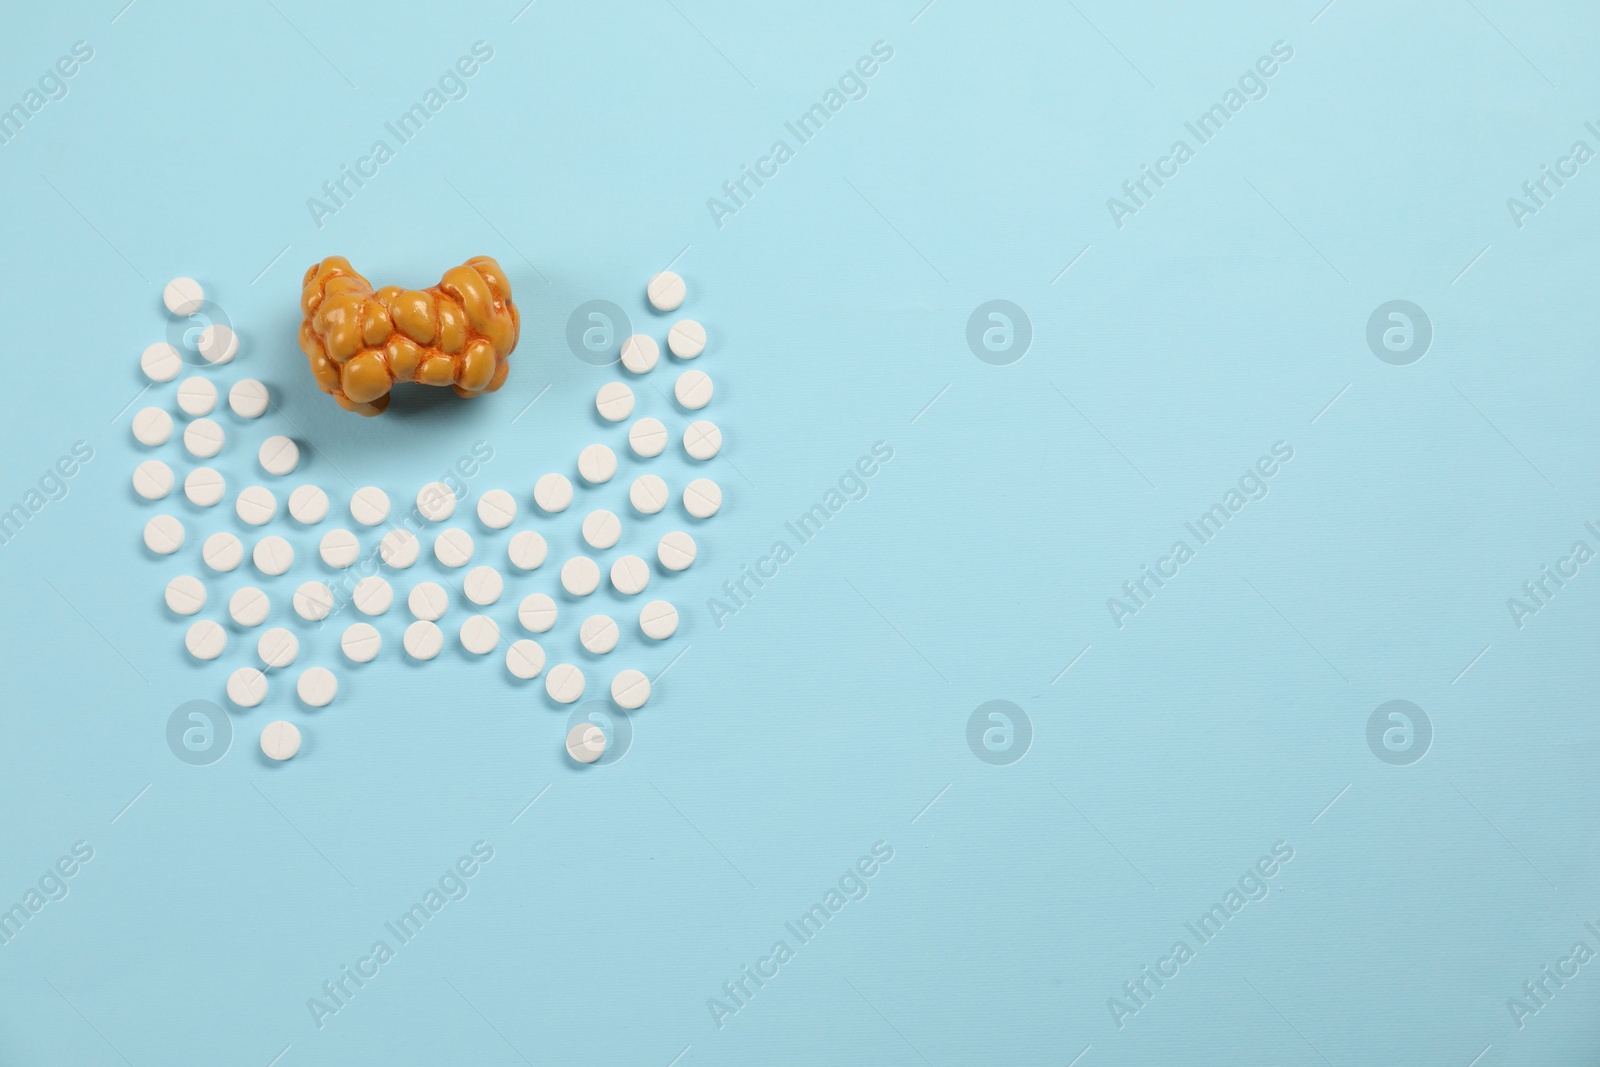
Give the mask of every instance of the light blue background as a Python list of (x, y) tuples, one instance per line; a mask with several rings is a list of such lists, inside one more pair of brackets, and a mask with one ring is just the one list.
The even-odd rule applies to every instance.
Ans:
[[(10, 105), (80, 39), (95, 55), (0, 153), (9, 382), (0, 506), (10, 507), (79, 439), (95, 457), (0, 553), (6, 741), (0, 752), (0, 902), (8, 907), (80, 839), (95, 857), (0, 953), (0, 1064), (638, 1063), (643, 1064), (1584, 1064), (1595, 1055), (1600, 963), (1590, 963), (1519, 1030), (1506, 1003), (1600, 924), (1595, 631), (1600, 580), (1585, 569), (1519, 630), (1505, 603), (1599, 520), (1595, 359), (1598, 177), (1592, 162), (1519, 230), (1505, 203), (1600, 119), (1592, 7), (1483, 0), (1267, 4), (886, 2), (759, 6), (708, 0), (470, 5), (258, 3), (113, 2), (8, 15), (0, 103)], [(458, 514), (488, 560), (505, 550), (470, 514), (478, 491), (506, 487), (551, 542), (551, 565), (513, 580), (493, 612), (510, 640), (519, 596), (554, 585), (588, 506), (617, 509), (635, 551), (687, 520), (677, 510), (639, 521), (625, 505), (627, 479), (650, 468), (679, 490), (691, 469), (679, 452), (635, 462), (590, 402), (613, 372), (573, 358), (566, 319), (584, 300), (613, 299), (662, 340), (643, 282), (673, 260), (688, 281), (727, 446), (707, 470), (728, 494), (690, 572), (651, 581), (684, 612), (678, 637), (646, 649), (614, 594), (625, 643), (600, 665), (577, 649), (573, 604), (545, 647), (587, 668), (593, 694), (623, 665), (663, 675), (622, 762), (578, 770), (560, 750), (567, 712), (455, 643), (425, 667), (402, 658), (403, 600), (384, 618), (381, 660), (358, 668), (286, 608), (295, 583), (325, 574), (314, 545), (364, 483), (404, 500), (480, 440), (494, 449)], [(494, 397), (357, 419), (314, 390), (295, 340), (300, 273), (323, 255), (344, 254), (376, 283), (427, 284), (470, 254), (498, 256), (525, 316), (509, 383)], [(131, 410), (172, 401), (173, 384), (141, 392), (138, 353), (168, 329), (159, 287), (175, 274), (198, 276), (241, 333), (241, 355), (211, 378), (261, 377), (282, 407), (254, 425), (223, 413), (230, 506), (149, 505), (132, 495)], [(233, 750), (210, 767), (175, 760), (163, 727), (182, 701), (215, 699), (254, 641), (234, 628), (223, 659), (196, 665), (161, 588), (184, 571), (206, 576), (215, 618), (234, 587), (260, 583), (303, 640), (299, 664), (333, 666), (342, 690), (326, 711), (300, 708), (284, 675), (261, 708), (233, 712)], [(201, 570), (199, 540), (239, 525), (230, 507), (269, 431), (302, 442), (302, 480), (328, 488), (335, 514), (314, 532), (287, 528), (300, 562), (281, 579)], [(1121, 630), (1105, 604), (1281, 439), (1295, 458)], [(895, 457), (745, 608), (718, 627), (705, 604), (881, 440)], [(320, 1031), (306, 1005), (480, 839), (495, 858)], [(1294, 58), (1120, 230), (1105, 204), (1279, 40)], [(479, 39), (494, 58), (321, 229), (305, 205)], [(740, 212), (717, 227), (706, 205), (879, 40), (894, 57)], [(1121, 1029), (1107, 1005), (1280, 840), (1294, 860)], [(706, 1006), (879, 840), (895, 857), (721, 1029)], [(620, 449), (624, 472), (555, 520), (530, 516), (532, 481), (600, 439)], [(1422, 305), (1436, 333), (1420, 363), (1390, 367), (1366, 348), (1367, 316), (1392, 298)], [(992, 298), (1025, 308), (1035, 339), (1019, 363), (980, 363), (964, 342), (968, 315)], [(968, 751), (967, 718), (993, 698), (1016, 702), (1035, 731), (1021, 762), (992, 767)], [(1435, 733), (1422, 761), (1393, 767), (1368, 750), (1367, 718), (1393, 698), (1421, 705)], [(255, 749), (261, 725), (282, 716), (306, 732), (299, 758), (269, 767)], [(139, 527), (165, 508), (190, 528), (179, 557), (146, 553)], [(677, 366), (667, 358), (639, 389), (642, 410), (684, 424), (664, 397)], [(395, 581), (399, 595), (440, 569), (428, 559)], [(176, 441), (156, 451), (182, 476), (192, 464)]]

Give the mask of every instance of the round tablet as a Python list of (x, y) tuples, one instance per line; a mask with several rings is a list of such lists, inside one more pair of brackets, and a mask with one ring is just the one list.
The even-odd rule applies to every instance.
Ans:
[(221, 625), (212, 620), (199, 620), (191, 625), (185, 636), (185, 646), (190, 655), (199, 660), (213, 660), (222, 654), (226, 647), (227, 635)]
[(257, 484), (241, 490), (236, 500), (236, 512), (240, 519), (248, 524), (255, 526), (265, 525), (275, 516), (277, 505), (276, 496), (269, 490)]
[(618, 558), (611, 566), (610, 576), (613, 587), (619, 592), (625, 595), (635, 595), (643, 591), (649, 580), (649, 569), (646, 561), (636, 555), (629, 555)]
[(625, 339), (621, 346), (620, 353), (621, 362), (627, 370), (636, 374), (644, 374), (654, 368), (659, 358), (659, 347), (653, 338), (643, 334), (634, 334)]
[(537, 505), (546, 512), (557, 513), (565, 510), (570, 504), (573, 498), (573, 488), (571, 483), (564, 475), (552, 473), (541, 476), (536, 482), (534, 489), (534, 499)]
[(199, 579), (189, 575), (180, 575), (169, 581), (165, 593), (165, 601), (169, 609), (179, 615), (192, 615), (199, 611), (205, 604), (207, 597), (206, 587)]
[(369, 576), (357, 582), (352, 592), (352, 599), (357, 609), (364, 614), (370, 616), (382, 615), (390, 609), (393, 599), (393, 590), (389, 583), (381, 577)]
[(328, 668), (313, 665), (302, 672), (296, 683), (296, 691), (300, 700), (308, 706), (319, 708), (327, 706), (336, 696), (338, 688), (337, 678)]
[(301, 735), (297, 727), (286, 721), (279, 720), (268, 724), (263, 730), (260, 739), (261, 750), (268, 758), (278, 761), (285, 761), (294, 757), (301, 747)]
[(672, 636), (678, 628), (679, 619), (677, 610), (671, 603), (663, 600), (656, 600), (646, 604), (640, 614), (641, 631), (648, 637), (655, 640), (663, 640)]
[(183, 545), (185, 538), (185, 529), (182, 523), (173, 516), (163, 514), (155, 516), (148, 521), (144, 529), (143, 538), (145, 544), (153, 553), (169, 555), (177, 551)]
[(347, 530), (340, 528), (328, 531), (320, 541), (319, 552), (322, 559), (329, 567), (346, 568), (355, 562), (359, 554), (359, 544), (354, 534)]
[(473, 603), (480, 606), (488, 606), (498, 601), (503, 591), (503, 579), (499, 572), (492, 567), (485, 565), (480, 565), (469, 571), (463, 583), (464, 594)]
[(163, 302), (168, 311), (173, 315), (181, 317), (191, 316), (203, 306), (205, 298), (203, 287), (194, 279), (187, 277), (177, 277), (168, 282), (163, 289)]
[(238, 351), (238, 339), (236, 334), (228, 325), (213, 323), (202, 329), (197, 340), (197, 348), (201, 356), (210, 364), (219, 365), (231, 361)]
[(218, 503), (225, 494), (225, 480), (219, 472), (210, 467), (197, 467), (186, 476), (184, 484), (184, 494), (190, 502), (201, 507), (211, 507)]
[(607, 446), (600, 444), (591, 444), (581, 451), (578, 458), (578, 469), (581, 477), (590, 484), (602, 484), (610, 480), (616, 472), (617, 462), (614, 452)]
[(510, 673), (517, 678), (525, 680), (535, 678), (542, 672), (545, 661), (545, 653), (538, 643), (529, 639), (521, 639), (512, 643), (508, 648), (506, 655), (506, 666)]
[(228, 393), (229, 408), (239, 417), (251, 419), (259, 417), (266, 411), (270, 399), (268, 390), (264, 383), (252, 378), (245, 378), (234, 383)]
[(542, 535), (534, 531), (519, 531), (511, 540), (508, 546), (508, 557), (512, 565), (520, 570), (531, 570), (542, 566), (547, 557), (547, 545)]
[(607, 383), (600, 388), (596, 397), (596, 408), (601, 417), (611, 422), (618, 422), (628, 417), (634, 409), (635, 397), (632, 390), (623, 382), (616, 381)]
[(583, 539), (592, 547), (598, 549), (608, 549), (616, 545), (620, 538), (622, 529), (620, 521), (616, 515), (609, 510), (597, 509), (584, 518), (581, 529)]
[(215, 385), (208, 379), (197, 376), (191, 376), (179, 384), (177, 391), (177, 402), (182, 411), (191, 416), (200, 416), (210, 414), (216, 406), (217, 392)]
[(386, 493), (375, 487), (368, 486), (356, 490), (351, 499), (350, 512), (353, 519), (364, 526), (373, 526), (382, 522), (389, 516), (390, 502)]
[(707, 406), (712, 398), (714, 390), (712, 379), (704, 372), (696, 368), (685, 372), (679, 376), (674, 385), (674, 393), (680, 406), (690, 410), (698, 410)]
[(695, 560), (697, 549), (694, 539), (684, 531), (671, 531), (662, 537), (658, 545), (657, 555), (661, 565), (672, 571), (681, 571), (687, 569)]
[(378, 630), (370, 624), (358, 622), (348, 627), (341, 637), (340, 646), (346, 658), (355, 663), (367, 663), (376, 658), (381, 649), (382, 639)]
[(184, 430), (183, 441), (186, 449), (193, 455), (199, 458), (211, 458), (220, 452), (225, 442), (225, 434), (221, 426), (209, 418), (199, 418), (189, 424)]
[(449, 528), (439, 533), (434, 543), (434, 553), (437, 560), (446, 567), (459, 568), (471, 560), (474, 549), (473, 540), (468, 532), (459, 528)]
[(599, 569), (594, 560), (583, 556), (570, 558), (563, 566), (561, 572), (561, 582), (564, 589), (570, 594), (576, 596), (586, 596), (594, 592), (599, 582)]
[(672, 311), (681, 306), (686, 296), (686, 286), (682, 277), (669, 269), (656, 274), (647, 285), (647, 296), (652, 306), (661, 311)]
[(163, 342), (157, 342), (146, 347), (141, 356), (140, 363), (143, 373), (153, 382), (163, 383), (173, 380), (182, 370), (183, 363), (180, 353), (173, 345)]
[(416, 501), (417, 510), (429, 521), (442, 521), (450, 517), (455, 512), (456, 498), (454, 491), (444, 483), (435, 481), (426, 484), (418, 490)]
[(307, 581), (298, 586), (292, 598), (292, 606), (297, 615), (308, 621), (318, 621), (327, 617), (332, 609), (334, 601), (332, 591), (325, 584), (315, 581)]
[(448, 596), (444, 588), (435, 582), (425, 581), (412, 588), (408, 596), (408, 608), (417, 619), (430, 622), (438, 619), (444, 615), (448, 607)]
[(537, 593), (529, 595), (522, 600), (518, 609), (518, 619), (523, 628), (534, 633), (543, 633), (549, 631), (556, 622), (558, 611), (555, 601), (546, 594)]
[(668, 338), (668, 347), (672, 354), (681, 359), (692, 359), (703, 353), (706, 342), (706, 333), (702, 324), (692, 319), (681, 319), (671, 327)]
[(683, 436), (683, 447), (689, 456), (697, 460), (709, 460), (719, 453), (722, 443), (722, 435), (720, 429), (713, 423), (708, 420), (699, 420), (686, 427)]
[(149, 446), (157, 446), (165, 443), (170, 439), (172, 428), (172, 417), (163, 409), (151, 406), (140, 409), (132, 419), (132, 431), (136, 440), (140, 443)]
[(580, 642), (586, 650), (593, 654), (601, 655), (609, 653), (616, 647), (620, 634), (619, 628), (613, 619), (604, 615), (594, 615), (584, 620), (580, 627)]
[(286, 573), (293, 564), (294, 550), (287, 540), (277, 535), (270, 535), (259, 540), (252, 549), (252, 561), (257, 570), (266, 575), (277, 576)]
[(606, 745), (604, 732), (592, 723), (580, 723), (569, 731), (565, 743), (566, 750), (570, 758), (581, 764), (591, 764), (597, 761), (604, 753)]
[(646, 515), (658, 513), (664, 509), (669, 499), (668, 487), (662, 478), (653, 474), (646, 474), (635, 479), (630, 487), (629, 494), (630, 502), (636, 511)]
[(610, 687), (612, 698), (617, 705), (628, 710), (635, 710), (643, 706), (648, 700), (651, 693), (650, 681), (644, 673), (635, 669), (627, 669), (618, 673), (614, 678)]
[(548, 696), (560, 703), (572, 703), (582, 696), (585, 686), (584, 676), (579, 668), (571, 664), (561, 663), (552, 667), (546, 676), (546, 688)]
[(668, 440), (668, 435), (664, 424), (652, 417), (646, 417), (635, 422), (629, 432), (629, 445), (636, 455), (642, 458), (651, 458), (659, 455), (665, 450)]
[(329, 502), (326, 492), (317, 486), (308, 484), (299, 486), (291, 492), (288, 505), (290, 514), (297, 522), (307, 525), (316, 524), (325, 518), (329, 509)]
[(479, 614), (470, 616), (463, 622), (459, 632), (460, 643), (468, 652), (477, 655), (487, 654), (497, 646), (499, 639), (498, 625), (488, 616)]
[(418, 660), (430, 660), (436, 657), (443, 648), (443, 635), (433, 621), (420, 620), (409, 625), (403, 634), (403, 645), (406, 652), (411, 658)]
[(263, 632), (257, 643), (258, 656), (267, 667), (283, 668), (292, 664), (297, 657), (299, 649), (298, 638), (290, 631), (281, 627), (274, 627)]
[(420, 554), (420, 540), (407, 529), (393, 529), (386, 533), (380, 541), (379, 550), (381, 558), (387, 566), (397, 569), (406, 569), (415, 564)]
[(517, 511), (516, 501), (510, 493), (501, 489), (491, 489), (481, 495), (477, 504), (477, 513), (480, 520), (485, 526), (494, 529), (502, 529), (507, 527), (514, 521)]
[(265, 698), (268, 688), (267, 677), (259, 670), (252, 667), (242, 667), (231, 673), (226, 684), (226, 692), (229, 698), (235, 705), (246, 708), (258, 706)]
[(258, 460), (262, 468), (268, 473), (279, 476), (287, 475), (297, 468), (299, 460), (299, 449), (294, 441), (284, 435), (273, 435), (265, 440), (258, 450)]
[(147, 500), (155, 500), (164, 498), (170, 493), (174, 483), (174, 476), (169, 466), (160, 460), (147, 460), (140, 463), (135, 469), (132, 480), (133, 487), (138, 495)]
[(240, 626), (251, 627), (257, 626), (264, 622), (270, 611), (270, 602), (265, 593), (258, 588), (247, 586), (236, 591), (229, 599), (229, 615)]
[(701, 478), (691, 481), (685, 488), (682, 498), (684, 508), (692, 516), (703, 519), (713, 516), (721, 509), (722, 493), (719, 484), (709, 479)]
[(238, 567), (243, 559), (243, 543), (234, 535), (225, 531), (209, 535), (202, 546), (202, 557), (207, 566), (218, 572), (229, 572)]

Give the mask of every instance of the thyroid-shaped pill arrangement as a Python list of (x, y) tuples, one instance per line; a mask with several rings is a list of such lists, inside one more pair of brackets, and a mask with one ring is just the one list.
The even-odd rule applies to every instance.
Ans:
[[(496, 670), (477, 685), (522, 687), (531, 705), (581, 716), (589, 701), (610, 699), (612, 715), (624, 718), (649, 702), (655, 678), (621, 660), (657, 649), (680, 629), (670, 589), (703, 553), (705, 523), (723, 507), (723, 488), (706, 476), (675, 485), (646, 467), (677, 440), (696, 469), (718, 455), (723, 432), (701, 416), (715, 394), (709, 373), (680, 365), (707, 350), (706, 329), (698, 320), (668, 316), (657, 329), (679, 367), (671, 384), (645, 390), (614, 379), (568, 399), (593, 407), (601, 440), (577, 440), (543, 471), (519, 463), (516, 484), (356, 484), (348, 457), (318, 472), (319, 449), (278, 412), (277, 388), (253, 378), (213, 379), (239, 350), (231, 327), (202, 330), (192, 359), (172, 344), (151, 344), (140, 358), (153, 399), (131, 416), (131, 485), (145, 512), (137, 535), (158, 572), (176, 653), (197, 663), (236, 719), (265, 702), (258, 731), (263, 768), (293, 760), (321, 717), (403, 683), (405, 668)], [(348, 409), (371, 415), (383, 411), (396, 381), (450, 386), (463, 397), (491, 391), (503, 384), (520, 325), (507, 280), (494, 260), (476, 256), (424, 292), (373, 288), (343, 258), (331, 257), (306, 272), (300, 338), (319, 387)], [(574, 720), (551, 730), (551, 752), (600, 767), (622, 756), (605, 728)], [(658, 338), (642, 332), (619, 340), (616, 367), (629, 380), (649, 374), (662, 362)], [(163, 303), (180, 319), (207, 305), (202, 284), (182, 277), (166, 286)], [(653, 277), (644, 294), (657, 311), (676, 310), (688, 295), (683, 278), (667, 272)], [(658, 397), (662, 418), (636, 414), (636, 405)], [(248, 456), (246, 476), (227, 457)]]

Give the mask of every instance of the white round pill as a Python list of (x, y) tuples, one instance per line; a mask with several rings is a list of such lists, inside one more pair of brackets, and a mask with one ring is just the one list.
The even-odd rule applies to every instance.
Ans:
[(534, 531), (519, 531), (511, 540), (508, 546), (508, 557), (512, 565), (520, 570), (532, 570), (542, 566), (547, 557), (547, 545), (543, 536)]
[(386, 493), (376, 487), (368, 486), (356, 490), (351, 499), (350, 512), (353, 519), (364, 526), (373, 526), (382, 522), (389, 516), (390, 502)]
[(284, 668), (292, 664), (297, 657), (299, 649), (298, 638), (290, 631), (281, 627), (273, 627), (262, 633), (257, 644), (258, 656), (266, 666), (274, 668)]
[(251, 378), (245, 378), (233, 383), (228, 394), (228, 402), (231, 410), (239, 417), (251, 419), (259, 417), (265, 413), (270, 401), (269, 391), (262, 381)]
[(268, 473), (279, 476), (287, 475), (297, 468), (299, 460), (299, 449), (294, 441), (284, 435), (273, 435), (263, 442), (258, 451), (258, 460), (262, 468)]
[(263, 730), (260, 739), (261, 750), (268, 758), (278, 761), (285, 761), (294, 757), (301, 747), (301, 734), (297, 727), (287, 721), (279, 720), (268, 724)]
[(215, 323), (202, 328), (197, 340), (197, 348), (201, 356), (210, 364), (219, 365), (231, 361), (238, 351), (238, 339), (236, 333), (227, 325)]
[(185, 528), (178, 519), (169, 515), (163, 514), (152, 517), (147, 523), (144, 529), (143, 538), (146, 547), (157, 554), (170, 555), (182, 547), (185, 539)]
[(650, 458), (660, 455), (665, 449), (668, 442), (668, 434), (663, 423), (652, 417), (646, 417), (635, 422), (629, 432), (629, 445), (636, 455), (642, 458)]
[(580, 723), (569, 731), (565, 743), (566, 750), (570, 758), (581, 764), (592, 764), (602, 757), (606, 746), (605, 735), (599, 727), (591, 723)]
[(462, 624), (459, 634), (461, 644), (468, 652), (477, 655), (487, 654), (497, 646), (499, 639), (498, 625), (488, 616), (479, 614), (470, 616)]
[(411, 658), (418, 660), (433, 660), (443, 648), (443, 634), (435, 623), (427, 620), (420, 620), (409, 625), (403, 634), (403, 645), (406, 652)]
[(616, 545), (621, 536), (622, 529), (620, 521), (616, 515), (609, 510), (597, 509), (584, 518), (581, 529), (582, 536), (586, 543), (597, 549), (608, 549)]
[(442, 617), (448, 609), (448, 596), (446, 590), (438, 583), (425, 581), (412, 588), (408, 596), (408, 608), (417, 619), (432, 622)]
[(159, 460), (146, 460), (137, 465), (133, 475), (132, 484), (137, 494), (147, 500), (159, 500), (169, 495), (174, 484), (174, 474), (167, 464)]
[(369, 616), (382, 615), (390, 609), (393, 599), (393, 590), (389, 583), (381, 577), (369, 576), (357, 582), (352, 592), (352, 599), (357, 609), (362, 613)]
[(210, 458), (215, 456), (221, 451), (225, 441), (225, 433), (222, 427), (210, 418), (198, 418), (186, 427), (183, 434), (183, 441), (186, 449), (193, 455), (199, 458)]
[(190, 502), (201, 507), (211, 507), (218, 503), (225, 494), (225, 480), (219, 472), (210, 467), (197, 467), (186, 476), (184, 484), (184, 494)]
[(647, 296), (652, 306), (661, 311), (672, 311), (681, 306), (686, 296), (686, 286), (683, 278), (675, 272), (668, 270), (657, 274), (647, 283)]
[(224, 652), (227, 642), (227, 635), (221, 625), (212, 620), (199, 620), (191, 625), (185, 636), (185, 646), (190, 655), (199, 660), (214, 660)]
[(308, 621), (318, 621), (327, 617), (331, 612), (334, 601), (333, 593), (326, 584), (316, 581), (307, 581), (298, 586), (292, 598), (292, 606), (297, 615)]
[(563, 588), (570, 594), (576, 596), (586, 596), (594, 592), (598, 585), (600, 576), (598, 565), (589, 557), (580, 556), (569, 559), (563, 566), (560, 575)]
[(243, 559), (243, 543), (234, 535), (225, 531), (209, 535), (202, 546), (202, 557), (207, 566), (218, 572), (229, 572), (238, 567)]
[(692, 481), (686, 486), (682, 498), (684, 508), (692, 516), (703, 519), (711, 517), (719, 511), (722, 503), (722, 492), (719, 485), (710, 479), (700, 478)]
[(698, 410), (707, 406), (712, 399), (714, 388), (711, 378), (703, 370), (691, 369), (680, 375), (674, 384), (674, 393), (679, 404), (686, 409)]
[(322, 559), (328, 566), (336, 568), (346, 568), (355, 562), (359, 554), (359, 543), (353, 532), (340, 528), (327, 531), (320, 541), (319, 552)]
[(230, 700), (237, 706), (246, 708), (258, 706), (265, 698), (268, 688), (268, 680), (262, 671), (252, 667), (241, 667), (232, 672), (226, 684), (226, 692)]
[(473, 540), (468, 532), (459, 528), (450, 528), (441, 532), (436, 538), (434, 544), (434, 553), (437, 560), (446, 567), (457, 568), (465, 565), (472, 557), (474, 549)]
[(635, 669), (627, 669), (618, 673), (613, 679), (610, 689), (612, 698), (617, 705), (628, 710), (635, 710), (643, 706), (648, 700), (651, 693), (650, 681), (644, 673)]
[(416, 498), (416, 507), (423, 517), (430, 521), (442, 521), (453, 515), (456, 505), (456, 497), (453, 489), (441, 482), (434, 481), (426, 484), (419, 489)]
[(277, 507), (276, 496), (269, 490), (257, 484), (241, 490), (236, 500), (236, 512), (240, 519), (250, 525), (257, 526), (265, 525), (275, 516)]
[(180, 276), (169, 281), (163, 288), (163, 302), (168, 311), (174, 316), (183, 317), (191, 316), (203, 306), (205, 298), (203, 287), (195, 279)]
[(182, 411), (191, 416), (200, 416), (210, 414), (215, 408), (218, 394), (215, 385), (208, 379), (197, 376), (191, 376), (179, 384), (177, 391), (177, 402)]
[(546, 594), (536, 593), (529, 595), (522, 600), (518, 609), (518, 619), (523, 628), (534, 633), (543, 633), (549, 631), (555, 624), (558, 614), (558, 608), (554, 600)]
[(142, 371), (152, 382), (163, 383), (173, 380), (182, 370), (183, 363), (181, 355), (173, 345), (163, 342), (157, 342), (146, 347), (141, 356), (140, 363)]
[(340, 646), (346, 658), (355, 663), (367, 663), (375, 659), (381, 650), (382, 641), (381, 633), (369, 623), (357, 622), (348, 627), (341, 637)]
[(165, 443), (170, 439), (172, 428), (172, 418), (165, 410), (155, 407), (145, 407), (136, 413), (132, 421), (132, 431), (136, 440), (140, 443), (149, 446), (157, 446)]
[(326, 492), (317, 486), (308, 484), (299, 486), (291, 492), (288, 505), (290, 514), (297, 522), (307, 525), (316, 524), (325, 518), (329, 509), (329, 502)]
[(611, 583), (617, 591), (626, 595), (635, 595), (643, 591), (648, 584), (650, 572), (646, 561), (637, 555), (627, 555), (617, 559), (612, 565), (610, 572)]
[(629, 494), (630, 502), (636, 511), (644, 515), (656, 514), (664, 509), (669, 499), (668, 487), (662, 478), (653, 474), (645, 474), (635, 479), (630, 487)]
[(672, 636), (678, 628), (679, 618), (676, 608), (669, 602), (657, 599), (646, 604), (640, 614), (641, 631), (648, 637), (655, 640), (663, 640)]
[(477, 513), (480, 520), (485, 526), (494, 529), (504, 529), (514, 521), (517, 513), (517, 505), (514, 497), (508, 492), (502, 489), (491, 489), (481, 495), (477, 504)]
[(562, 663), (552, 667), (546, 676), (546, 691), (551, 698), (561, 703), (572, 703), (582, 696), (585, 686), (585, 681), (582, 671), (572, 664)]
[(318, 708), (325, 707), (335, 698), (338, 688), (337, 678), (328, 668), (313, 665), (302, 672), (296, 683), (296, 691), (300, 700), (308, 706)]
[(520, 679), (527, 680), (536, 677), (542, 672), (545, 662), (545, 653), (538, 643), (530, 639), (521, 639), (512, 643), (508, 648), (506, 655), (506, 666), (511, 674)]
[(693, 359), (702, 353), (706, 344), (706, 333), (702, 324), (692, 319), (682, 319), (672, 325), (668, 338), (668, 346), (673, 355), (681, 359)]
[(619, 628), (613, 619), (604, 615), (593, 615), (584, 620), (580, 627), (580, 642), (586, 650), (593, 654), (602, 655), (611, 652), (617, 644), (620, 634)]
[(270, 601), (264, 592), (258, 588), (247, 586), (236, 591), (229, 599), (229, 615), (239, 626), (254, 627), (264, 622), (270, 611)]
[(479, 606), (488, 606), (498, 601), (503, 591), (503, 579), (500, 573), (491, 566), (479, 565), (468, 572), (463, 583), (463, 591), (468, 600)]
[(713, 423), (708, 420), (699, 420), (686, 427), (683, 436), (683, 447), (688, 455), (697, 460), (709, 460), (719, 453), (722, 443), (722, 435), (720, 429)]
[(662, 537), (658, 545), (657, 555), (661, 564), (669, 570), (680, 571), (687, 569), (695, 560), (697, 551), (696, 543), (690, 535), (682, 531), (671, 531)]
[(277, 576), (286, 573), (293, 564), (294, 550), (287, 540), (277, 535), (268, 535), (257, 542), (252, 551), (252, 560), (257, 570), (269, 576)]
[(623, 366), (632, 373), (639, 374), (647, 373), (656, 366), (659, 358), (659, 346), (653, 338), (643, 334), (634, 334), (624, 340), (620, 349), (620, 356)]
[(573, 497), (573, 486), (565, 476), (557, 473), (551, 473), (542, 476), (536, 481), (534, 489), (534, 501), (545, 512), (556, 513), (563, 511), (571, 504)]
[(590, 484), (603, 484), (613, 477), (617, 468), (617, 461), (614, 453), (609, 447), (602, 444), (591, 444), (581, 451), (578, 458), (578, 469), (581, 477)]
[(619, 422), (628, 417), (634, 409), (635, 399), (633, 391), (623, 382), (616, 381), (607, 383), (600, 388), (596, 397), (596, 408), (601, 417), (610, 422)]
[(199, 579), (189, 575), (180, 575), (170, 580), (165, 590), (165, 601), (169, 609), (179, 615), (191, 615), (197, 613), (204, 605), (207, 599), (206, 587)]
[(405, 529), (396, 528), (387, 532), (380, 541), (379, 550), (382, 561), (388, 566), (395, 569), (406, 569), (415, 564), (420, 554), (420, 542), (416, 535)]

